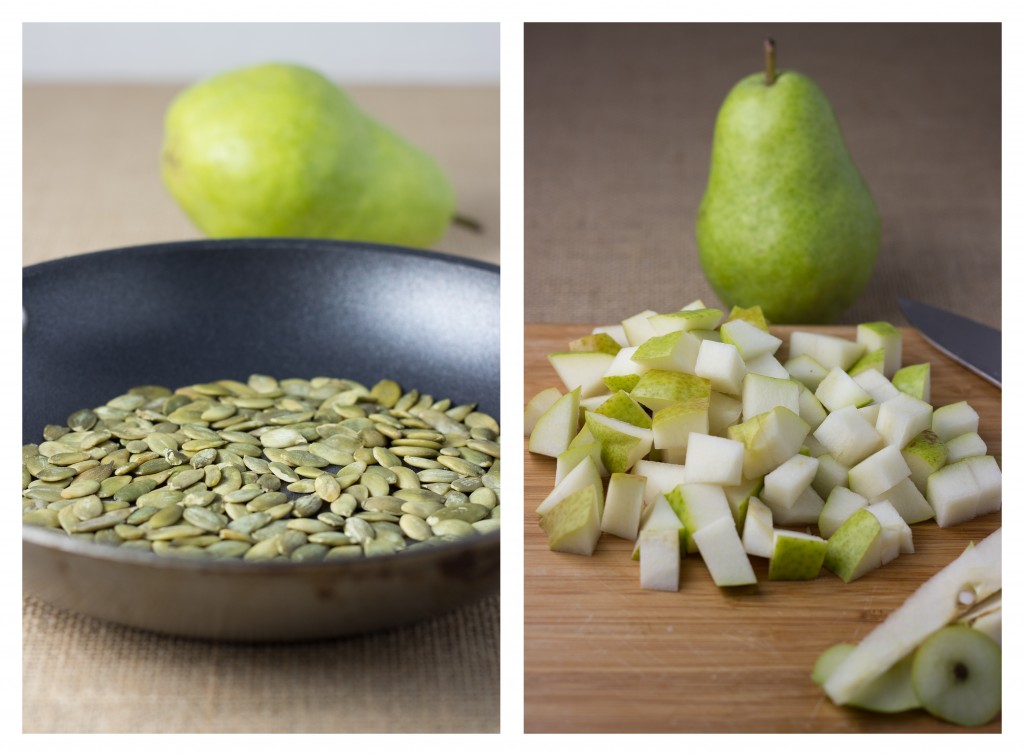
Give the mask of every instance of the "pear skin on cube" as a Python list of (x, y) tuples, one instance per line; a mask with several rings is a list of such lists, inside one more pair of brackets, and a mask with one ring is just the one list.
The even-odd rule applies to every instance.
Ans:
[(753, 325), (766, 332), (769, 332), (769, 322), (765, 317), (761, 307), (758, 304), (751, 307), (741, 307), (735, 304), (731, 310), (726, 321), (743, 320)]
[(728, 429), (727, 437), (745, 444), (743, 478), (750, 479), (761, 477), (799, 452), (805, 438), (810, 428), (807, 422), (785, 407), (776, 407), (768, 412), (758, 415)]
[(885, 365), (885, 353), (884, 349), (878, 349), (867, 353), (858, 360), (850, 369), (848, 373), (851, 377), (872, 369), (884, 374), (883, 372)]
[(922, 363), (903, 367), (896, 371), (891, 380), (894, 386), (901, 391), (925, 402), (930, 402), (930, 363)]
[(782, 529), (777, 529), (774, 533), (774, 547), (769, 563), (769, 580), (811, 580), (817, 578), (821, 570), (828, 547), (828, 542), (820, 537), (801, 532)]
[(693, 373), (702, 340), (690, 333), (683, 331), (677, 331), (653, 337), (640, 345), (630, 359), (649, 370), (660, 370)]
[(662, 408), (654, 413), (652, 424), (655, 449), (677, 449), (685, 453), (690, 433), (709, 433), (709, 411), (710, 397), (694, 397)]
[(549, 548), (554, 551), (584, 555), (592, 555), (599, 539), (601, 530), (600, 495), (596, 486), (589, 486), (565, 497), (540, 517), (539, 525), (548, 536)]
[(601, 445), (601, 460), (608, 473), (626, 472), (650, 451), (652, 443), (652, 433), (648, 430), (589, 411), (586, 415), (586, 426)]
[(600, 332), (584, 336), (569, 343), (570, 351), (593, 352), (603, 352), (614, 356), (620, 351), (621, 347), (619, 343), (611, 336), (606, 333)]
[(599, 414), (625, 422), (635, 426), (648, 429), (652, 427), (652, 420), (645, 410), (626, 392), (621, 390), (616, 392), (608, 399), (597, 407), (594, 411)]
[(694, 309), (685, 309), (677, 312), (650, 316), (649, 321), (659, 335), (679, 331), (712, 330), (718, 327), (723, 315), (721, 310), (714, 308), (696, 308)]
[(859, 324), (856, 331), (856, 341), (864, 345), (870, 355), (882, 351), (882, 367), (876, 368), (890, 379), (901, 366), (902, 362), (902, 335), (898, 328), (885, 321), (877, 321)]
[(696, 398), (710, 399), (711, 385), (709, 380), (690, 374), (672, 371), (652, 369), (642, 375), (633, 390), (629, 392), (631, 397), (642, 405), (655, 412), (668, 406)]
[(865, 508), (856, 511), (836, 530), (828, 540), (828, 546), (824, 561), (825, 568), (839, 577), (845, 582), (849, 583), (881, 565), (883, 542), (883, 531), (881, 522)]

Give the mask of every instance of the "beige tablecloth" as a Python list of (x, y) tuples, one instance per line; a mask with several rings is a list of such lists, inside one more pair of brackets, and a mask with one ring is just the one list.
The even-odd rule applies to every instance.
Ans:
[(841, 317), (844, 324), (880, 319), (905, 324), (895, 305), (899, 295), (937, 304), (998, 328), (1001, 316), (1001, 46), (999, 25), (646, 24), (642, 25), (528, 25), (525, 34), (525, 317), (530, 322), (615, 322), (642, 310), (671, 311), (698, 297), (718, 302), (700, 270), (694, 233), (697, 208), (705, 187), (715, 118), (723, 98), (737, 80), (762, 68), (761, 38), (770, 34), (777, 40), (779, 67), (801, 71), (817, 81), (831, 101), (853, 157), (876, 198), (882, 218), (883, 240), (874, 276), (859, 300)]
[[(31, 597), (25, 598), (23, 626), (23, 730), (34, 733), (65, 732), (497, 732), (499, 725), (499, 596), (495, 596), (446, 615), (404, 628), (349, 639), (303, 644), (231, 645), (170, 638), (116, 626), (57, 610)], [(195, 237), (199, 235), (160, 184), (158, 162), (163, 111), (178, 88), (165, 86), (27, 86), (24, 91), (24, 265), (100, 249)], [(496, 88), (399, 88), (353, 88), (352, 95), (370, 112), (437, 157), (452, 178), (460, 198), (459, 211), (481, 222), (482, 234), (454, 227), (437, 246), (438, 250), (498, 264), (498, 92)]]

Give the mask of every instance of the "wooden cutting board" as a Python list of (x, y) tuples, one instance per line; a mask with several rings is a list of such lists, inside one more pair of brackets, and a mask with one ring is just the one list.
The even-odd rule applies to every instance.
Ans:
[[(699, 556), (685, 557), (678, 594), (639, 590), (639, 564), (630, 559), (632, 543), (604, 534), (593, 557), (551, 553), (534, 511), (553, 486), (555, 460), (525, 452), (525, 732), (952, 732), (964, 730), (919, 712), (885, 715), (834, 706), (809, 678), (817, 655), (834, 643), (859, 641), (928, 578), (960, 554), (970, 541), (978, 541), (1001, 526), (1000, 512), (942, 530), (931, 521), (913, 526), (915, 554), (908, 554), (848, 585), (825, 570), (816, 581), (768, 582), (766, 559), (751, 558), (759, 583), (746, 589), (717, 589)], [(980, 414), (980, 434), (1001, 463), (1001, 391), (936, 351), (913, 329), (904, 329), (904, 364), (928, 361), (932, 364), (932, 403), (937, 406), (966, 399)], [(548, 386), (562, 386), (545, 355), (567, 349), (568, 341), (591, 332), (592, 325), (527, 325), (525, 329), (525, 398)], [(802, 328), (853, 338), (854, 327)], [(784, 341), (783, 356), (792, 328), (772, 328)], [(973, 731), (1000, 732), (999, 720)]]

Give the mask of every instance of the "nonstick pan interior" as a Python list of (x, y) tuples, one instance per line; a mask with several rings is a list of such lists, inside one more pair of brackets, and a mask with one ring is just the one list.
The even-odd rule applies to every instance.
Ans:
[[(371, 385), (383, 377), (457, 404), (477, 402), (480, 410), (499, 417), (499, 279), (497, 266), (430, 253), (374, 245), (315, 240), (245, 239), (170, 243), (87, 254), (25, 268), (23, 279), (23, 441), (39, 442), (44, 424), (61, 422), (76, 409), (95, 406), (135, 385), (158, 384), (174, 387), (225, 378), (244, 380), (252, 373), (308, 378), (320, 375), (349, 378)], [(246, 564), (197, 562), (126, 553), (26, 527), (23, 556), (25, 589), (59, 606), (147, 629), (206, 638), (265, 640), (331, 637), (414, 620), (498, 590), (498, 533), (439, 548), (344, 564)], [(278, 606), (270, 622), (267, 606)]]

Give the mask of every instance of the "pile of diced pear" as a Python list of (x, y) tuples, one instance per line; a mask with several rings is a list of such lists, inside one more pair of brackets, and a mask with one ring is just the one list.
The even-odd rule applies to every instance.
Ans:
[(892, 323), (876, 322), (857, 325), (855, 340), (809, 331), (792, 331), (784, 363), (780, 359), (783, 340), (772, 334), (759, 307), (734, 308), (728, 317), (698, 300), (674, 313), (641, 312), (617, 324), (597, 328), (547, 358), (565, 386), (541, 390), (525, 407), (525, 426), (530, 452), (556, 458), (555, 486), (536, 510), (552, 551), (591, 555), (603, 532), (633, 542), (643, 589), (678, 591), (683, 556), (698, 553), (718, 586), (737, 586), (757, 583), (750, 557), (767, 559), (769, 580), (806, 580), (818, 577), (823, 567), (848, 583), (914, 549), (911, 525), (934, 518), (939, 527), (950, 527), (1001, 508), (1001, 470), (979, 433), (979, 415), (965, 400), (936, 408), (930, 402), (930, 363), (902, 365), (902, 334)]

